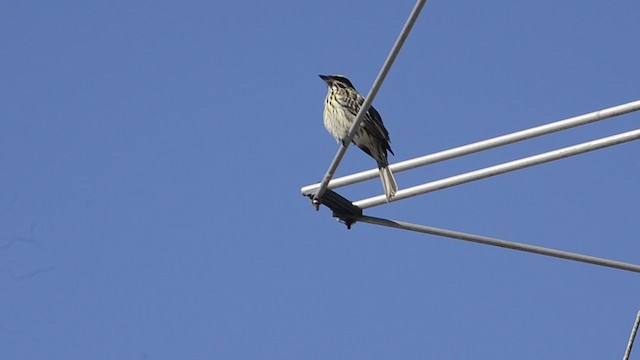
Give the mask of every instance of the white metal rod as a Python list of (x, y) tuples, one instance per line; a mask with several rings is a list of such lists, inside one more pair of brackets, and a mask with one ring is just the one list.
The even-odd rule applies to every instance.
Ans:
[(320, 202), (320, 200), (327, 188), (329, 182), (335, 173), (357, 129), (365, 114), (369, 108), (399, 52), (410, 32), (426, 1), (427, 0), (417, 0), (417, 1), (412, 11), (382, 67), (373, 85), (365, 99), (347, 135), (343, 141), (327, 171), (314, 197), (313, 202), (318, 210)]
[(466, 233), (443, 229), (398, 221), (366, 216), (362, 216), (356, 220), (363, 222), (433, 235), (456, 239), (488, 245), (501, 247), (521, 251), (559, 258), (602, 266), (620, 269), (635, 272), (640, 272), (640, 265), (628, 263), (580, 254), (554, 249), (503, 240), (489, 237)]
[[(587, 152), (607, 147), (634, 140), (640, 139), (640, 129), (636, 129), (631, 131), (571, 146), (493, 166), (435, 181), (420, 185), (408, 188), (398, 191), (391, 201), (396, 201), (438, 190), (497, 175), (544, 163)], [(387, 198), (383, 195), (373, 197), (353, 202), (353, 205), (363, 209), (387, 203)]]
[[(458, 157), (485, 150), (525, 140), (543, 135), (568, 129), (611, 118), (631, 112), (640, 110), (640, 100), (631, 102), (574, 117), (504, 135), (470, 144), (396, 163), (390, 165), (390, 169), (395, 173)], [(379, 177), (378, 169), (373, 169), (334, 179), (329, 182), (328, 188), (332, 189), (372, 179)], [(302, 187), (301, 192), (306, 195), (312, 192), (318, 187), (318, 183)]]
[(623, 359), (624, 360), (628, 360), (631, 352), (636, 335), (637, 332), (640, 325), (640, 310), (637, 314), (636, 319), (632, 328), (632, 330), (628, 343)]

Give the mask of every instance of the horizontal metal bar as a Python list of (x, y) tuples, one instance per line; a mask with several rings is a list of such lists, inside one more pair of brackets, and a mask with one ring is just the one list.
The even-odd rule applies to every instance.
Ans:
[[(509, 172), (544, 163), (568, 157), (638, 139), (640, 139), (640, 129), (636, 129), (631, 131), (563, 148), (493, 166), (439, 180), (408, 188), (398, 191), (391, 201), (397, 201), (411, 197), (458, 185)], [(388, 202), (384, 195), (381, 195), (353, 202), (354, 205), (362, 209), (384, 204)]]
[[(621, 115), (640, 110), (640, 100), (631, 102), (574, 117), (504, 135), (462, 146), (431, 154), (389, 165), (391, 169), (395, 173), (435, 163), (493, 148), (560, 131), (611, 118)], [(332, 189), (372, 179), (380, 177), (377, 168), (366, 171), (334, 179), (328, 183), (328, 188)], [(318, 183), (302, 187), (301, 191), (305, 196), (312, 192), (318, 187)]]
[(330, 181), (338, 167), (359, 126), (381, 86), (411, 30), (421, 11), (427, 0), (417, 0), (415, 5), (385, 61), (380, 71), (353, 122), (347, 135), (344, 139), (333, 160), (324, 176), (322, 181), (314, 196), (313, 202), (318, 210), (323, 195)]
[(438, 228), (398, 221), (366, 216), (361, 216), (357, 221), (378, 225), (439, 236), (505, 248), (547, 256), (580, 262), (634, 272), (640, 272), (640, 265), (633, 264), (586, 255), (548, 248), (503, 240), (489, 237), (466, 233)]

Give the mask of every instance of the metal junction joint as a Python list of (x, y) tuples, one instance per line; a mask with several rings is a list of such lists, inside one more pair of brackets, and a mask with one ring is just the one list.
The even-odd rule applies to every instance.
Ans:
[(354, 205), (347, 199), (332, 190), (326, 190), (321, 199), (317, 199), (314, 192), (303, 194), (310, 198), (315, 206), (320, 206), (315, 202), (317, 201), (326, 206), (333, 212), (333, 216), (346, 225), (348, 229), (351, 229), (352, 224), (356, 222), (363, 214), (362, 209)]

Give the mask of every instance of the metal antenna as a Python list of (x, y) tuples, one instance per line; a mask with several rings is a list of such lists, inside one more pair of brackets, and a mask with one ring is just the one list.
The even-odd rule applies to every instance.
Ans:
[[(302, 194), (310, 198), (317, 211), (321, 203), (333, 210), (333, 216), (345, 223), (349, 229), (357, 221), (473, 242), (564, 259), (640, 273), (640, 265), (628, 263), (554, 249), (508, 241), (482, 236), (363, 215), (363, 209), (384, 204), (388, 202), (384, 194), (353, 202), (335, 193), (332, 189), (376, 178), (378, 173), (377, 168), (331, 180), (365, 114), (366, 114), (427, 0), (418, 0), (382, 67), (340, 147), (321, 182), (306, 186), (301, 189)], [(575, 155), (640, 139), (640, 129), (629, 131), (511, 161), (450, 177), (399, 190), (390, 201), (396, 201), (533, 166)], [(639, 100), (574, 117), (496, 137), (466, 145), (400, 162), (389, 166), (393, 172), (399, 172), (509, 144), (584, 125), (640, 110)], [(625, 357), (627, 360), (640, 320), (639, 312)]]

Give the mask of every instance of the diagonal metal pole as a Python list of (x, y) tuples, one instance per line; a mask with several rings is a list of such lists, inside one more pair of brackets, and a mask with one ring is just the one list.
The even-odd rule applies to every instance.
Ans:
[(553, 257), (607, 267), (640, 273), (640, 265), (633, 264), (570, 252), (554, 249), (503, 240), (489, 237), (432, 227), (399, 221), (366, 216), (362, 216), (355, 219), (358, 221), (405, 230), (445, 237), (499, 247)]
[(630, 355), (636, 334), (640, 325), (640, 311), (639, 311), (636, 318), (628, 343), (623, 359), (624, 360), (628, 360)]
[[(640, 110), (640, 99), (632, 102), (626, 103), (592, 112), (542, 125), (469, 144), (426, 155), (396, 163), (390, 165), (390, 170), (395, 173), (412, 169), (447, 160), (513, 143), (572, 128), (615, 117)], [(328, 188), (333, 189), (380, 177), (379, 172), (377, 168), (333, 179), (329, 183)], [(302, 188), (301, 192), (306, 195), (313, 193), (319, 184), (317, 183)]]
[(399, 35), (393, 47), (383, 65), (371, 89), (365, 99), (345, 139), (343, 139), (342, 144), (329, 167), (313, 199), (313, 203), (317, 211), (321, 203), (321, 199), (327, 188), (329, 182), (335, 173), (359, 125), (369, 108), (398, 54), (427, 0), (418, 0), (415, 5), (409, 17)]

